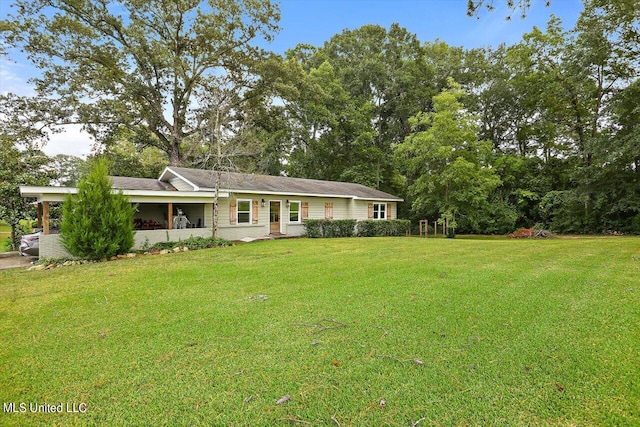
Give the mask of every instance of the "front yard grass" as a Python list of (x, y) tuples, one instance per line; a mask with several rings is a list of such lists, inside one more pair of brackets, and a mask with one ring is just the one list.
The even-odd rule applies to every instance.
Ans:
[[(239, 246), (70, 267), (40, 272), (0, 271), (0, 342), (1, 402), (16, 404), (87, 404), (86, 413), (29, 413), (1, 413), (0, 424), (189, 425), (640, 425), (640, 238), (587, 238), (538, 241), (395, 238), (354, 238), (350, 239), (298, 239), (258, 242)], [(283, 404), (275, 403), (286, 394), (291, 398)]]

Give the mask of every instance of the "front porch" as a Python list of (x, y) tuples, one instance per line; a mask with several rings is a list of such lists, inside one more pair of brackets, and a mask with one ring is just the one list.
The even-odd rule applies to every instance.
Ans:
[[(211, 217), (211, 212), (206, 212), (207, 204), (203, 203), (195, 203), (181, 202), (179, 203), (167, 202), (165, 203), (134, 203), (136, 206), (136, 212), (134, 215), (134, 230), (139, 231), (144, 231), (203, 228), (211, 226), (210, 221), (206, 221), (206, 218)], [(51, 235), (50, 218), (50, 201), (37, 201), (37, 228), (41, 229), (44, 235)]]

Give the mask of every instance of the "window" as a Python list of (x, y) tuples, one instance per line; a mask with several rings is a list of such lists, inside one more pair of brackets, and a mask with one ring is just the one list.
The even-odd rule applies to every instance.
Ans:
[(373, 206), (373, 219), (376, 220), (381, 220), (386, 219), (386, 204), (382, 203), (374, 203)]
[(290, 202), (289, 211), (289, 222), (300, 222), (300, 209), (301, 203), (297, 201), (292, 201)]
[(237, 224), (251, 224), (251, 200), (237, 200)]

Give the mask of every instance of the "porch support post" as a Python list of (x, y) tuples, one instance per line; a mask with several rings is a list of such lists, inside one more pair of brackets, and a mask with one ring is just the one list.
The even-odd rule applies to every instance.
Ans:
[(42, 228), (42, 223), (43, 207), (41, 202), (40, 202), (38, 203), (37, 204), (37, 228)]
[(168, 202), (168, 216), (167, 214), (168, 222), (168, 229), (173, 229), (173, 206), (172, 202)]
[(49, 203), (48, 201), (44, 201), (42, 202), (42, 206), (43, 214), (42, 212), (43, 226), (43, 234), (48, 235), (49, 233)]

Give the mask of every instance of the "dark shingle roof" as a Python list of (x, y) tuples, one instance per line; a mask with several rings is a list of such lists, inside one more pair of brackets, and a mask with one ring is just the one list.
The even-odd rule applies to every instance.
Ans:
[(171, 184), (154, 179), (111, 176), (110, 178), (113, 182), (113, 188), (123, 190), (140, 190), (163, 191), (174, 191), (176, 190)]
[[(360, 184), (288, 177), (224, 172), (221, 178), (221, 189), (232, 191), (255, 192), (270, 192), (300, 195), (306, 194), (314, 195), (357, 197), (367, 199), (402, 200), (397, 197), (379, 190), (373, 189)], [(199, 187), (210, 189), (215, 188), (215, 175), (214, 171), (176, 167), (169, 167), (169, 169)]]

